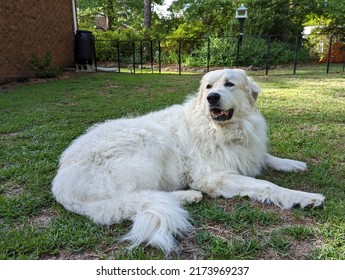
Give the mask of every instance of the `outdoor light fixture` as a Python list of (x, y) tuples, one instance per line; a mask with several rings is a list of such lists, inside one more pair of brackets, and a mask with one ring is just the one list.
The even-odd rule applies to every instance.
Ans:
[(243, 33), (243, 28), (244, 22), (247, 18), (248, 16), (247, 10), (248, 12), (248, 10), (242, 3), (240, 7), (236, 9), (236, 14), (235, 18), (239, 20), (240, 26), (240, 31), (238, 39), (237, 50), (237, 67), (239, 67), (239, 56), (240, 46), (242, 45)]
[(241, 6), (240, 7), (236, 9), (236, 18), (241, 19), (239, 18), (243, 18), (246, 19), (248, 16), (247, 12), (247, 8), (243, 5), (245, 4), (241, 4)]
[(240, 35), (243, 35), (243, 27), (245, 19), (247, 19), (248, 15), (247, 11), (249, 10), (247, 9), (242, 3), (240, 7), (236, 9), (236, 16), (235, 18), (239, 20), (240, 24)]

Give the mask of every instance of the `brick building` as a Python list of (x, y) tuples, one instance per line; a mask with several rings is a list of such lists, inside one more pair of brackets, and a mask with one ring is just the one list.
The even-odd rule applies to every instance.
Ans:
[(32, 71), (29, 65), (29, 61), (33, 53), (41, 57), (48, 51), (52, 56), (53, 64), (63, 67), (73, 66), (74, 62), (74, 52), (75, 8), (75, 0), (17, 0), (13, 1), (0, 1), (0, 81), (4, 81), (15, 78), (32, 75)]

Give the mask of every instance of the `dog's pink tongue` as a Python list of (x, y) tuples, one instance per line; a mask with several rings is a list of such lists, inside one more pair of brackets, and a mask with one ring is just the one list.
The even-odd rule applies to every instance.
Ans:
[(212, 112), (214, 116), (220, 116), (222, 113), (223, 112), (219, 109), (213, 109)]

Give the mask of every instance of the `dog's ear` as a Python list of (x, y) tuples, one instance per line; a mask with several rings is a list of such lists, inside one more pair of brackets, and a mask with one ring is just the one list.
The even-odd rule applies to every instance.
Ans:
[(256, 102), (259, 93), (262, 91), (258, 84), (255, 82), (249, 77), (247, 77), (247, 85), (248, 87), (251, 91), (252, 96)]

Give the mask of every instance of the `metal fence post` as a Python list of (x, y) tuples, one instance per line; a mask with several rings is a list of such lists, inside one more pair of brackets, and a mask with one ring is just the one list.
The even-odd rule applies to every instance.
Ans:
[(293, 72), (294, 76), (296, 74), (296, 70), (298, 57), (298, 47), (299, 39), (300, 35), (299, 34), (296, 38), (295, 44), (294, 57), (294, 67)]
[(140, 40), (140, 62), (141, 72), (142, 74), (143, 64), (143, 42), (144, 41)]
[(265, 70), (265, 75), (268, 75), (269, 66), (270, 56), (270, 41), (271, 37), (270, 35), (266, 35), (267, 37), (266, 41), (267, 43), (266, 61)]
[(210, 68), (210, 38), (208, 38), (207, 41), (207, 72), (209, 72)]
[(329, 72), (330, 64), (331, 56), (332, 44), (333, 36), (334, 34), (332, 33), (330, 37), (329, 46), (328, 52), (327, 67), (326, 73), (328, 74)]
[(179, 37), (178, 42), (178, 67), (179, 75), (181, 75), (181, 40)]
[(239, 59), (240, 47), (240, 43), (241, 41), (239, 40), (243, 38), (240, 37), (241, 35), (238, 36), (237, 47), (237, 51), (236, 58), (237, 62), (236, 65), (237, 63), (237, 68), (239, 68)]
[(117, 53), (118, 67), (118, 71), (120, 74), (120, 67), (121, 69), (120, 65), (121, 67), (120, 62), (120, 41), (117, 41)]
[(158, 40), (158, 56), (159, 70), (159, 74), (161, 74), (161, 47), (160, 40)]
[(151, 38), (150, 43), (150, 52), (151, 66), (151, 72), (153, 75), (153, 63), (154, 65), (153, 56), (153, 41)]
[(132, 43), (132, 47), (133, 55), (132, 53), (133, 65), (132, 63), (133, 67), (133, 72), (135, 75), (135, 57), (136, 59), (135, 54), (135, 42), (133, 39)]

